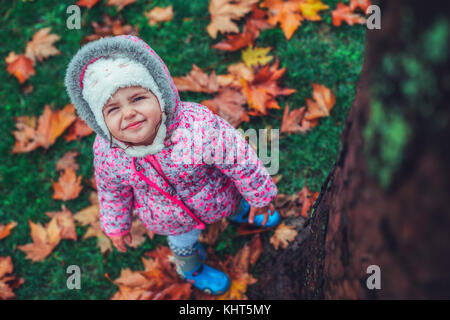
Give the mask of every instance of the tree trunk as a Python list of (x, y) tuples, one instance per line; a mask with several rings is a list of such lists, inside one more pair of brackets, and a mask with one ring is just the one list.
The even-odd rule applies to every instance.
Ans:
[[(341, 137), (341, 149), (338, 159), (324, 184), (314, 207), (314, 215), (305, 225), (294, 219), (289, 223), (296, 225), (299, 235), (287, 248), (276, 251), (267, 243), (265, 249), (270, 258), (261, 264), (266, 273), (260, 275), (258, 283), (249, 287), (248, 294), (250, 299), (394, 299), (450, 298), (450, 262), (449, 241), (450, 219), (447, 198), (450, 194), (450, 152), (448, 146), (450, 139), (449, 103), (450, 79), (448, 56), (449, 52), (449, 14), (448, 5), (432, 1), (386, 1), (376, 3), (381, 9), (381, 30), (367, 30), (365, 58), (362, 74), (357, 86), (356, 96)], [(381, 289), (368, 289), (366, 281), (371, 275), (366, 271), (369, 265), (377, 265), (380, 269)]]

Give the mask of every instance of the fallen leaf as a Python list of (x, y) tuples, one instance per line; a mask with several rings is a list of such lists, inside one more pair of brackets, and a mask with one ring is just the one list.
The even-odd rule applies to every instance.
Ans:
[(283, 115), (280, 133), (304, 133), (310, 130), (310, 126), (309, 121), (305, 121), (304, 117), (306, 112), (307, 111), (305, 107), (301, 107), (300, 109), (296, 109), (289, 112), (289, 106), (287, 102), (285, 108)]
[(371, 1), (369, 0), (350, 0), (350, 10), (353, 11), (354, 11), (359, 8), (361, 10), (362, 10), (365, 15), (367, 12), (367, 8), (371, 5)]
[(253, 44), (256, 38), (255, 30), (253, 30), (250, 24), (245, 24), (242, 33), (232, 34), (225, 34), (226, 39), (222, 40), (222, 41), (211, 46), (212, 48), (224, 51), (230, 51), (230, 52), (239, 50)]
[(171, 21), (173, 18), (173, 9), (172, 5), (168, 5), (170, 6), (164, 8), (160, 7), (157, 6), (150, 11), (148, 12), (144, 12), (144, 15), (148, 18), (148, 22), (150, 26), (156, 25), (158, 22)]
[(7, 238), (5, 237), (9, 236), (12, 229), (17, 226), (17, 222), (13, 221), (5, 225), (0, 225), (0, 239)]
[(135, 0), (108, 0), (108, 2), (106, 4), (109, 6), (116, 6), (118, 12), (122, 10), (124, 7), (137, 1)]
[(275, 231), (274, 235), (270, 238), (270, 242), (274, 247), (276, 251), (280, 246), (285, 249), (288, 246), (289, 242), (294, 240), (297, 235), (297, 231), (295, 230), (295, 226), (289, 226), (285, 225), (285, 222), (281, 222), (278, 226), (275, 230)]
[(138, 28), (132, 25), (124, 25), (123, 19), (119, 18), (112, 20), (110, 16), (104, 14), (103, 19), (103, 23), (99, 23), (94, 20), (91, 24), (94, 30), (94, 34), (89, 35), (84, 37), (81, 42), (81, 45), (85, 44), (89, 42), (97, 40), (103, 37), (114, 36), (126, 34), (133, 35), (138, 35)]
[(307, 113), (306, 111), (304, 118), (309, 121), (317, 119), (322, 117), (326, 117), (330, 115), (330, 111), (334, 106), (336, 101), (334, 93), (323, 85), (312, 83), (313, 89), (313, 100), (309, 99), (305, 99), (308, 107)]
[(77, 117), (77, 118), (68, 129), (68, 131), (64, 138), (67, 141), (79, 140), (83, 137), (87, 136), (93, 133), (94, 131), (79, 117)]
[(220, 235), (224, 230), (228, 227), (229, 223), (227, 219), (223, 219), (218, 222), (211, 225), (209, 227), (207, 232), (202, 232), (199, 237), (198, 241), (210, 245), (208, 246), (213, 246)]
[(210, 24), (206, 28), (208, 33), (212, 38), (216, 38), (218, 32), (225, 33), (239, 33), (239, 28), (233, 20), (239, 20), (251, 11), (252, 5), (260, 1), (258, 0), (210, 0), (209, 5), (209, 11), (211, 16), (211, 20)]
[(31, 237), (33, 242), (28, 244), (17, 246), (18, 249), (26, 253), (26, 258), (30, 259), (34, 262), (41, 261), (50, 254), (53, 250), (58, 244), (61, 239), (60, 233), (61, 229), (58, 224), (55, 216), (45, 227), (38, 223), (36, 224), (29, 220), (31, 231)]
[(282, 0), (265, 0), (259, 5), (263, 8), (269, 8), (268, 13), (269, 17), (268, 21), (270, 24), (275, 26), (279, 23), (287, 40), (289, 40), (300, 25), (304, 18), (301, 14), (299, 4), (297, 0), (284, 1)]
[(61, 230), (60, 235), (62, 239), (66, 239), (77, 240), (77, 236), (76, 232), (75, 223), (72, 213), (62, 204), (62, 211), (46, 212), (46, 215), (51, 218), (55, 217), (58, 225)]
[(6, 275), (13, 272), (13, 265), (11, 257), (0, 256), (0, 299), (6, 300), (7, 299), (15, 298), (15, 293), (12, 291), (24, 283), (25, 280), (23, 278), (13, 275)]
[(74, 151), (68, 151), (57, 161), (55, 167), (56, 171), (58, 171), (63, 170), (67, 168), (71, 168), (73, 171), (77, 171), (79, 168), (79, 166), (75, 159), (76, 156), (78, 156), (78, 152)]
[(24, 83), (27, 80), (33, 75), (35, 74), (34, 61), (22, 54), (18, 55), (17, 56), (14, 52), (10, 52), (8, 56), (5, 60), (8, 66), (6, 71), (17, 78), (20, 84)]
[(321, 19), (320, 15), (317, 13), (320, 11), (329, 9), (328, 5), (323, 4), (321, 0), (304, 0), (299, 3), (299, 7), (302, 15), (305, 19), (312, 21), (320, 21)]
[(216, 76), (215, 71), (212, 71), (211, 75), (209, 76), (202, 71), (199, 67), (193, 64), (192, 69), (188, 75), (184, 77), (174, 77), (174, 82), (176, 86), (179, 91), (186, 91), (201, 92), (212, 93), (218, 91), (219, 87)]
[(57, 199), (65, 201), (77, 198), (79, 194), (82, 189), (81, 182), (82, 176), (77, 177), (75, 172), (70, 168), (66, 168), (59, 178), (58, 182), (52, 182), (53, 187), (54, 191), (53, 195), (53, 199)]
[(77, 6), (81, 6), (86, 7), (89, 9), (96, 5), (100, 0), (79, 0), (76, 4)]
[(301, 213), (301, 217), (308, 218), (308, 213), (317, 198), (319, 194), (319, 192), (311, 192), (307, 186), (305, 185), (299, 193), (299, 201), (302, 207)]
[(61, 37), (55, 34), (50, 34), (51, 28), (47, 27), (39, 30), (34, 34), (32, 40), (27, 43), (26, 47), (25, 56), (26, 56), (35, 62), (37, 58), (38, 62), (43, 62), (43, 60), (51, 56), (62, 54), (57, 48), (53, 46), (54, 42), (59, 40)]
[(359, 24), (365, 24), (366, 22), (366, 18), (358, 14), (353, 13), (352, 9), (348, 6), (346, 5), (341, 2), (339, 2), (335, 10), (332, 11), (332, 24), (337, 27), (341, 26), (341, 25), (343, 21), (350, 25)]
[(251, 45), (250, 47), (243, 51), (242, 52), (242, 59), (246, 65), (247, 67), (258, 66), (263, 66), (270, 62), (273, 58), (273, 56), (267, 55), (271, 49), (270, 47), (264, 48), (253, 48)]
[(221, 117), (231, 124), (235, 128), (239, 126), (243, 122), (249, 122), (250, 119), (246, 111), (243, 106), (246, 102), (246, 98), (240, 91), (234, 90), (230, 88), (226, 88), (220, 90), (218, 95), (212, 99), (200, 101), (202, 102), (200, 103), (206, 106)]

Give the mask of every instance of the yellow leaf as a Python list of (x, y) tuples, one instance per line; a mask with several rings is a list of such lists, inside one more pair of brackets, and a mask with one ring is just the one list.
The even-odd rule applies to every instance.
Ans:
[(261, 65), (261, 66), (265, 65), (273, 59), (273, 56), (267, 56), (268, 52), (272, 49), (270, 47), (264, 48), (254, 48), (250, 45), (246, 50), (242, 51), (242, 60), (243, 60), (247, 67), (251, 67), (254, 65), (256, 66)]
[(318, 21), (322, 18), (318, 15), (318, 11), (329, 9), (328, 5), (323, 4), (321, 0), (304, 0), (306, 1), (299, 3), (300, 10), (304, 18), (311, 21)]

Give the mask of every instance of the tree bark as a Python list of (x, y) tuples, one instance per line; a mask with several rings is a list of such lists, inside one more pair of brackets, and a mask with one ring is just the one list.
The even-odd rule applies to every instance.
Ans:
[[(450, 219), (447, 198), (450, 193), (450, 152), (448, 146), (450, 139), (450, 110), (448, 106), (450, 83), (448, 55), (449, 51), (449, 10), (440, 2), (414, 0), (410, 1), (380, 1), (376, 3), (381, 9), (381, 30), (367, 30), (365, 59), (354, 102), (341, 137), (341, 150), (337, 161), (322, 187), (319, 197), (315, 204), (313, 217), (304, 223), (297, 218), (288, 222), (297, 226), (298, 236), (287, 248), (276, 251), (267, 243), (265, 249), (269, 257), (260, 267), (268, 271), (259, 277), (258, 282), (248, 288), (249, 299), (401, 299), (450, 298), (450, 262), (449, 241)], [(381, 289), (368, 289), (366, 282), (370, 275), (366, 270), (372, 264), (380, 267)]]

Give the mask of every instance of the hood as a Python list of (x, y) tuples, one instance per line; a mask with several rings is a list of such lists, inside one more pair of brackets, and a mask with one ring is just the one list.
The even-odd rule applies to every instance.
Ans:
[[(178, 91), (167, 67), (163, 61), (149, 45), (137, 36), (129, 35), (121, 35), (112, 37), (105, 37), (95, 41), (88, 43), (79, 49), (70, 62), (67, 68), (65, 78), (65, 84), (67, 92), (78, 114), (87, 124), (92, 129), (101, 137), (109, 142), (109, 132), (104, 132), (104, 127), (99, 124), (90, 106), (83, 96), (83, 89), (80, 82), (84, 67), (99, 57), (124, 56), (131, 60), (138, 62), (146, 68), (156, 83), (163, 99), (167, 130), (166, 135), (166, 139), (170, 136), (180, 103), (180, 99)], [(148, 153), (145, 146), (140, 147), (130, 148), (123, 150), (128, 154), (132, 156), (144, 156)]]

